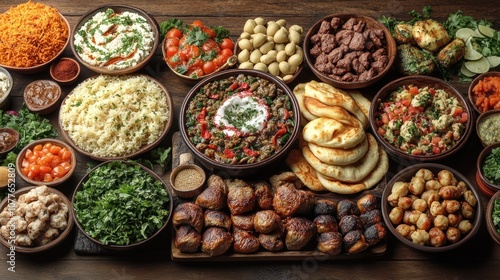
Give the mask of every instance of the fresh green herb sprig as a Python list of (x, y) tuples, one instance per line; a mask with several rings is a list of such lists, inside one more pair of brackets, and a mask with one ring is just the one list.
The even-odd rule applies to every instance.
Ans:
[(500, 185), (500, 147), (492, 149), (491, 153), (487, 156), (486, 157), (482, 165), (482, 170), (484, 175), (490, 183), (497, 185)]
[(498, 234), (500, 234), (500, 200), (498, 197), (494, 202), (492, 214), (492, 217), (493, 223)]

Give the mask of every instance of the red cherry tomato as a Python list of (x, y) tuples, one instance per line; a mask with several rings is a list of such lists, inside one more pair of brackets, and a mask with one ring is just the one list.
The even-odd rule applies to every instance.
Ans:
[(171, 29), (167, 31), (166, 37), (169, 38), (178, 38), (178, 39), (182, 37), (182, 35), (183, 35), (181, 30), (177, 28), (171, 28)]
[(208, 61), (203, 64), (203, 71), (205, 75), (207, 75), (213, 72), (217, 69), (217, 65), (212, 61)]
[(234, 42), (229, 38), (225, 38), (225, 40), (224, 38), (220, 44), (221, 49), (230, 49), (232, 52), (234, 48)]

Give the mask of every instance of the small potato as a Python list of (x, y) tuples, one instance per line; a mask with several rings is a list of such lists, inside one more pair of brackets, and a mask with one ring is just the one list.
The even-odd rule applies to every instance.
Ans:
[(419, 177), (412, 177), (409, 187), (409, 190), (412, 194), (417, 195), (421, 195), (425, 189), (425, 181), (423, 178)]
[(416, 228), (427, 231), (431, 228), (432, 224), (432, 222), (428, 215), (425, 213), (421, 213), (416, 223), (414, 224), (418, 227)]
[(411, 236), (416, 230), (415, 226), (414, 225), (400, 224), (395, 228), (396, 232), (397, 232), (407, 239), (411, 240)]
[(288, 81), (294, 78), (294, 75), (288, 74), (290, 75), (284, 75), (283, 77), (283, 81), (287, 82)]
[(457, 185), (457, 180), (451, 172), (447, 170), (441, 170), (438, 174), (438, 180), (440, 184), (444, 186), (449, 185)]
[(427, 245), (429, 241), (430, 237), (428, 232), (424, 230), (418, 229), (411, 234), (411, 239), (413, 243), (421, 245)]
[(457, 212), (461, 207), (461, 203), (456, 200), (443, 200), (441, 204), (443, 206), (447, 213), (449, 213), (449, 214)]
[(261, 34), (265, 36), (266, 32), (267, 34), (267, 29), (264, 25), (260, 24), (259, 24), (255, 26), (253, 32), (255, 34)]
[(260, 62), (260, 57), (261, 59), (262, 54), (259, 49), (255, 49), (257, 50), (253, 50), (250, 54), (249, 61), (255, 64), (259, 62)]
[(456, 213), (452, 213), (447, 216), (449, 222), (449, 226), (456, 227), (458, 227), (459, 223), (463, 220), (462, 214), (458, 212)]
[(441, 229), (437, 228), (432, 228), (429, 230), (429, 234), (430, 240), (429, 238), (430, 244), (431, 246), (436, 247), (440, 247), (446, 244), (447, 239), (445, 234)]
[(273, 62), (276, 61), (276, 57), (275, 55), (273, 56), (272, 54), (268, 53), (269, 54), (265, 54), (260, 57), (260, 62), (264, 63), (264, 64), (268, 65)]
[(460, 232), (457, 228), (453, 227), (449, 227), (446, 231), (446, 235), (447, 241), (453, 244), (459, 241), (461, 237), (461, 233)]
[(249, 19), (245, 22), (244, 26), (243, 31), (248, 33), (252, 34), (254, 33), (254, 29), (257, 24), (255, 20), (251, 19)]
[(274, 42), (277, 43), (287, 43), (288, 41), (288, 32), (286, 28), (285, 27), (281, 27), (280, 30), (277, 31), (273, 37)]
[(429, 211), (431, 215), (435, 217), (439, 215), (443, 215), (447, 214), (446, 211), (439, 201), (433, 201), (430, 206)]
[(266, 54), (270, 51), (274, 49), (274, 42), (270, 41), (268, 41), (264, 43), (259, 49), (259, 50), (261, 53), (262, 54)]
[(463, 201), (459, 204), (461, 205), (460, 210), (463, 218), (467, 219), (471, 219), (474, 217), (475, 213), (474, 207), (471, 206), (468, 202), (464, 201)]
[(261, 62), (259, 62), (255, 64), (253, 68), (253, 69), (258, 70), (263, 72), (267, 72), (267, 65)]
[(277, 52), (284, 51), (286, 46), (286, 44), (281, 43), (279, 44), (275, 43), (274, 48)]
[(256, 49), (263, 45), (267, 40), (267, 36), (262, 33), (257, 33), (252, 35), (252, 44), (254, 49)]
[(242, 32), (239, 37), (239, 39), (251, 39), (251, 34), (248, 32)]
[(298, 32), (299, 34), (303, 34), (304, 30), (302, 26), (297, 25), (293, 25), (289, 27), (289, 30), (293, 30)]
[(405, 196), (409, 193), (408, 192), (409, 183), (400, 181), (393, 183), (393, 185), (391, 191), (391, 193), (394, 193), (401, 197), (404, 196)]
[[(301, 65), (303, 61), (302, 56), (298, 54), (293, 54), (288, 60), (288, 62), (292, 68), (296, 68), (300, 66)], [(296, 71), (291, 71), (294, 72)]]
[(277, 21), (275, 22), (282, 27), (286, 27), (287, 23), (285, 19), (280, 19)]
[(398, 207), (393, 207), (389, 214), (389, 217), (393, 225), (397, 225), (401, 223), (403, 220), (404, 211), (402, 208)]
[(279, 51), (278, 51), (276, 56), (276, 60), (278, 63), (284, 61), (288, 60), (287, 59), (287, 55), (285, 51), (286, 50), (281, 50)]
[(279, 69), (279, 67), (278, 62), (274, 61), (275, 62), (270, 63), (267, 68), (268, 68), (268, 72), (271, 74), (275, 76), (278, 76), (280, 72)]
[(415, 175), (416, 177), (420, 177), (424, 179), (426, 181), (433, 179), (434, 177), (433, 173), (430, 170), (422, 168), (423, 169), (418, 170)]
[(253, 43), (248, 39), (242, 39), (238, 41), (238, 45), (241, 50), (246, 50), (244, 49), (251, 51), (255, 48), (253, 48)]
[(470, 204), (471, 206), (475, 207), (477, 204), (477, 199), (474, 194), (471, 190), (466, 190), (464, 193), (464, 200)]
[(462, 220), (459, 224), (457, 228), (462, 233), (460, 234), (465, 235), (467, 234), (471, 231), (473, 227), (472, 223), (468, 220)]
[(291, 74), (291, 69), (290, 65), (287, 61), (283, 61), (279, 63), (279, 66), (280, 72), (284, 74), (284, 75)]
[(274, 36), (277, 31), (282, 27), (274, 21), (269, 21), (267, 24), (267, 30), (266, 34), (269, 36)]
[(298, 45), (301, 43), (301, 34), (295, 30), (292, 29), (291, 31), (289, 28), (288, 39), (289, 41), (294, 43)]
[(258, 17), (254, 19), (255, 23), (258, 25), (265, 25), (266, 23), (265, 19), (261, 17)]
[(289, 42), (291, 43), (286, 44), (285, 48), (285, 52), (287, 56), (293, 56), (291, 55), (295, 54), (296, 44), (293, 42)]
[(252, 62), (248, 61), (244, 62), (243, 62), (239, 64), (238, 68), (241, 69), (252, 69), (254, 68), (254, 64)]
[(415, 200), (414, 200), (412, 204), (412, 209), (417, 210), (421, 212), (426, 212), (428, 207), (428, 206), (425, 200), (419, 198)]
[(243, 49), (245, 50), (241, 50), (238, 54), (238, 60), (241, 64), (242, 63), (249, 61), (250, 57), (250, 51), (247, 49)]
[(413, 203), (412, 199), (410, 197), (406, 196), (404, 197), (399, 197), (397, 204), (397, 206), (401, 208), (406, 210), (411, 208)]
[(447, 216), (443, 215), (438, 215), (434, 218), (433, 223), (434, 227), (438, 228), (442, 230), (446, 230), (448, 228), (449, 224), (449, 220)]

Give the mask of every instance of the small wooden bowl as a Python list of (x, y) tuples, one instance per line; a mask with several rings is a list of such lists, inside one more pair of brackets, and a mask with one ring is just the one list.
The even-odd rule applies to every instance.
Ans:
[[(54, 187), (59, 185), (63, 183), (69, 179), (73, 174), (76, 168), (77, 163), (76, 158), (76, 154), (72, 147), (62, 140), (45, 138), (38, 140), (32, 142), (23, 148), (18, 155), (16, 159), (16, 171), (19, 176), (26, 182), (32, 185), (46, 185), (50, 187)], [(33, 150), (34, 147), (38, 145), (43, 145), (47, 143), (51, 143), (51, 144), (60, 146), (65, 148), (71, 152), (71, 166), (69, 171), (62, 178), (48, 182), (39, 181), (31, 179), (22, 171), (22, 163), (28, 149)]]
[(482, 168), (484, 161), (489, 154), (491, 154), (492, 150), (496, 148), (500, 148), (500, 142), (498, 142), (484, 148), (479, 155), (476, 162), (476, 167), (478, 174), (478, 178), (480, 182), (481, 183), (487, 188), (494, 192), (499, 191), (500, 191), (500, 185), (496, 185), (490, 182), (483, 173)]
[(468, 90), (468, 97), (471, 104), (475, 112), (479, 115), (483, 113), (485, 113), (477, 107), (475, 103), (476, 99), (476, 97), (474, 93), (474, 88), (479, 82), (480, 81), (487, 77), (500, 77), (500, 71), (491, 71), (478, 75), (470, 84)]
[[(81, 67), (80, 69), (80, 64), (74, 59), (67, 57), (62, 57), (57, 61), (53, 63), (52, 64), (50, 68), (50, 74), (52, 78), (53, 79), (60, 85), (64, 86), (68, 86), (74, 84), (76, 81), (80, 73)], [(72, 65), (76, 70), (76, 71), (73, 76), (67, 79), (63, 79), (55, 73), (55, 71), (58, 66), (60, 62), (68, 62), (72, 64)]]
[(2, 73), (7, 77), (7, 81), (8, 85), (5, 92), (1, 92), (0, 90), (0, 109), (6, 107), (9, 102), (10, 93), (12, 89), (13, 85), (13, 79), (9, 71), (6, 69), (2, 67), (0, 67), (0, 73)]
[(493, 222), (493, 213), (494, 205), (496, 200), (500, 200), (500, 191), (497, 191), (490, 199), (487, 206), (486, 213), (486, 223), (487, 229), (490, 235), (495, 242), (499, 245), (500, 245), (500, 234), (497, 230)]
[[(65, 229), (61, 232), (57, 238), (44, 245), (30, 247), (24, 246), (15, 245), (15, 253), (19, 253), (34, 254), (44, 252), (57, 246), (63, 242), (69, 235), (71, 233), (74, 226), (74, 222), (73, 213), (71, 209), (72, 205), (69, 199), (61, 192), (53, 188), (49, 187), (49, 191), (53, 194), (57, 194), (61, 198), (63, 203), (68, 207), (67, 220), (67, 225)], [(29, 187), (22, 188), (13, 193), (13, 194), (17, 202), (20, 196), (27, 193), (38, 186), (31, 186)], [(8, 202), (13, 199), (9, 197), (5, 197), (0, 203), (0, 212), (6, 207), (10, 207)], [(4, 246), (10, 250), (12, 244), (7, 240), (0, 236), (0, 243)]]
[[(327, 16), (326, 16), (316, 22), (307, 32), (303, 42), (304, 57), (307, 64), (316, 77), (317, 77), (322, 81), (338, 88), (345, 89), (358, 89), (367, 87), (377, 82), (385, 76), (393, 66), (396, 57), (397, 49), (396, 43), (389, 30), (385, 26), (375, 19), (367, 16), (352, 14), (332, 14)], [(342, 19), (344, 22), (352, 18), (366, 22), (366, 27), (378, 29), (383, 31), (385, 35), (385, 46), (388, 62), (385, 68), (375, 76), (367, 80), (350, 82), (332, 78), (328, 75), (318, 70), (315, 66), (316, 59), (309, 53), (312, 47), (311, 39), (319, 30), (323, 21), (330, 21), (335, 17)]]
[[(498, 110), (490, 110), (479, 115), (477, 119), (476, 120), (476, 132), (481, 142), (481, 144), (485, 147), (500, 141), (500, 133), (498, 127), (496, 129), (490, 125), (488, 126), (483, 130), (480, 129), (483, 122), (490, 118), (500, 118), (500, 109), (496, 109)], [(494, 138), (496, 139), (488, 140), (484, 140), (484, 135), (480, 135), (482, 131), (484, 134), (484, 131), (495, 132), (496, 137)], [(495, 121), (494, 124), (499, 125), (500, 121)]]
[(49, 114), (58, 109), (61, 101), (62, 91), (61, 87), (55, 82), (51, 80), (35, 80), (26, 86), (23, 97), (27, 108), (32, 112), (41, 115), (45, 115)]
[[(174, 192), (178, 197), (185, 198), (192, 198), (200, 194), (203, 190), (204, 185), (206, 178), (206, 174), (204, 170), (199, 166), (195, 164), (182, 164), (173, 169), (170, 176), (170, 183)], [(181, 182), (176, 180), (182, 180)], [(180, 177), (184, 177), (181, 179)]]
[(5, 137), (7, 137), (12, 138), (13, 136), (14, 141), (9, 142), (5, 149), (0, 150), (0, 156), (3, 156), (7, 154), (15, 148), (19, 142), (20, 138), (19, 132), (17, 130), (7, 127), (3, 128), (0, 128), (0, 140), (5, 142), (4, 136)]

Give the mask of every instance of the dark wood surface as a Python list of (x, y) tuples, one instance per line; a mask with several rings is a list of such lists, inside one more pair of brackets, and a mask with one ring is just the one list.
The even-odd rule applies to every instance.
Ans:
[[(464, 246), (451, 252), (436, 255), (413, 250), (400, 243), (396, 238), (388, 236), (386, 253), (380, 257), (367, 259), (325, 260), (312, 257), (291, 261), (209, 262), (202, 261), (186, 263), (171, 261), (170, 230), (166, 230), (149, 247), (130, 253), (114, 253), (83, 255), (76, 254), (74, 249), (75, 233), (61, 246), (48, 253), (34, 256), (15, 254), (15, 273), (8, 271), (8, 250), (0, 247), (0, 279), (27, 279), (31, 277), (38, 279), (155, 279), (163, 278), (194, 279), (406, 279), (498, 279), (500, 275), (500, 247), (494, 243), (488, 234), (484, 222), (473, 240)], [(428, 1), (392, 1), (296, 1), (157, 1), (137, 0), (127, 3), (145, 10), (159, 22), (176, 17), (188, 22), (198, 18), (210, 25), (222, 25), (229, 29), (234, 40), (241, 32), (246, 19), (260, 16), (267, 20), (277, 20), (284, 17), (289, 23), (301, 25), (306, 30), (317, 20), (331, 13), (355, 13), (378, 18), (383, 15), (409, 20), (408, 11), (420, 10), (426, 5), (431, 5), (433, 18), (443, 21), (449, 13), (462, 10), (465, 14), (495, 22), (495, 27), (500, 28), (499, 17), (500, 11), (497, 1)], [(178, 128), (178, 115), (180, 106), (191, 85), (182, 81), (169, 70), (161, 58), (161, 51), (159, 47), (156, 56), (142, 72), (156, 78), (166, 86), (173, 98), (176, 119), (169, 135), (162, 145), (171, 146), (171, 136)], [(455, 156), (444, 163), (465, 174), (474, 185), (475, 162), (481, 146), (474, 133), (464, 148)], [(73, 28), (80, 16), (92, 9), (105, 4), (116, 3), (102, 0), (88, 1), (73, 0), (69, 1), (42, 1), (43, 3), (57, 8), (68, 20)], [(33, 75), (25, 75), (13, 73), (14, 83), (12, 102), (9, 109), (19, 109), (23, 102), (22, 94), (25, 86), (34, 79), (50, 78), (48, 71)], [(88, 158), (79, 155), (77, 173), (60, 189), (70, 197), (74, 188), (87, 169)], [(292, 89), (298, 82), (306, 82), (316, 78), (307, 67), (291, 85)], [(364, 94), (373, 96), (380, 87), (393, 78), (395, 74), (391, 74), (373, 87), (362, 90)], [(10, 6), (26, 2), (25, 1), (0, 1), (0, 12), (6, 11)], [(469, 83), (454, 82), (465, 96)], [(96, 74), (84, 68), (79, 81)], [(47, 116), (57, 128), (57, 111)], [(65, 56), (73, 56), (69, 46), (65, 51)], [(65, 96), (73, 87), (62, 87)], [(399, 167), (391, 165), (390, 177)], [(17, 188), (26, 185), (18, 179)], [(485, 206), (488, 198), (481, 196)], [(168, 171), (163, 177), (168, 178)]]

